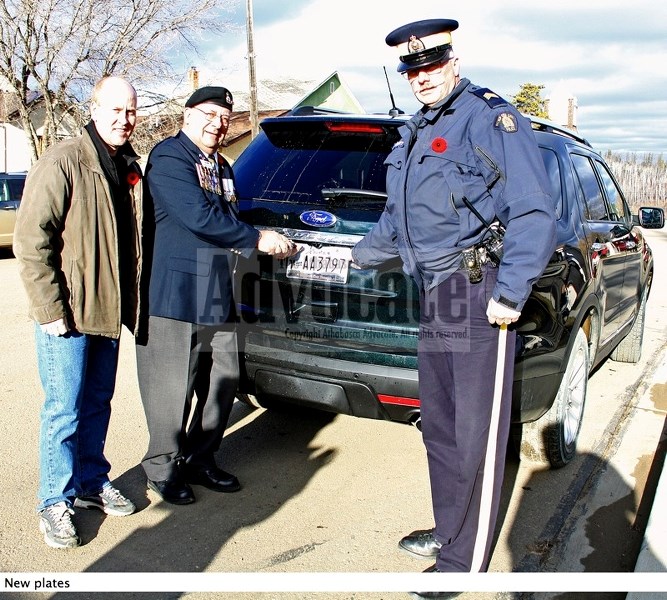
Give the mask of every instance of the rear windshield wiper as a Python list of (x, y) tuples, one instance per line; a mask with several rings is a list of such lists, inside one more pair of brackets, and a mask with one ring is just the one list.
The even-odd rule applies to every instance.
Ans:
[(351, 199), (356, 199), (371, 200), (385, 202), (387, 198), (387, 194), (383, 192), (354, 188), (322, 188), (321, 193), (322, 197), (327, 200), (340, 201)]

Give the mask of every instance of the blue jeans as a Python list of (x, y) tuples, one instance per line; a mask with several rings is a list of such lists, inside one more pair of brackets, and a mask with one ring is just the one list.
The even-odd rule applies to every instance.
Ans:
[(40, 476), (38, 495), (38, 510), (62, 501), (71, 506), (75, 497), (96, 494), (109, 482), (108, 476), (110, 465), (104, 456), (104, 448), (111, 412), (111, 399), (113, 395), (118, 361), (119, 340), (71, 331), (63, 336), (54, 336), (45, 333), (36, 325), (36, 344), (39, 373), (46, 399), (42, 408), (39, 446)]

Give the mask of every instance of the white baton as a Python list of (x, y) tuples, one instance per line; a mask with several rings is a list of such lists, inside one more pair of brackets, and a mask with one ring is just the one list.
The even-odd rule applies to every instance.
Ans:
[(503, 323), (499, 329), (495, 379), (493, 401), (485, 459), (480, 505), (478, 526), (471, 568), (471, 572), (479, 572), (483, 563), (490, 530), (490, 523), (495, 477), (495, 466), (497, 447), (497, 436), (504, 383), (507, 331), (507, 324)]

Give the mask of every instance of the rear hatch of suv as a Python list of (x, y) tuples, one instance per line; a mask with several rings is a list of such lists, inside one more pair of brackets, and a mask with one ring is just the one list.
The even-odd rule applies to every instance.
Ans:
[(260, 228), (276, 229), (298, 243), (302, 250), (295, 258), (281, 261), (265, 256), (242, 262), (239, 270), (240, 314), (248, 376), (253, 379), (259, 393), (271, 394), (253, 370), (253, 361), (265, 366), (273, 360), (285, 366), (290, 360), (300, 361), (299, 370), (309, 370), (305, 362), (313, 362), (313, 372), (317, 371), (317, 361), (338, 360), (381, 367), (416, 369), (418, 293), (413, 281), (402, 272), (400, 260), (386, 265), (380, 270), (351, 268), (340, 249), (352, 247), (377, 221), (385, 207), (385, 157), (399, 138), (398, 130), (405, 118), (369, 115), (361, 117), (338, 114), (289, 116), (263, 120), (260, 134), (233, 165), (242, 219)]

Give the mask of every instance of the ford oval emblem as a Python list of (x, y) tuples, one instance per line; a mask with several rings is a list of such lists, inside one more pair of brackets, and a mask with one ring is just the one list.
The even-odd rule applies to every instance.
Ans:
[(337, 219), (335, 215), (325, 211), (314, 210), (304, 212), (300, 216), (300, 220), (304, 223), (316, 227), (331, 227), (336, 223)]

